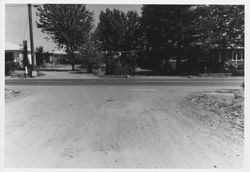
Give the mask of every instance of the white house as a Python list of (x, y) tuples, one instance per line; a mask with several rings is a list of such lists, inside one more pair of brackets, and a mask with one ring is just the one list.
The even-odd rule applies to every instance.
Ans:
[[(22, 44), (16, 45), (18, 44), (11, 43), (6, 41), (5, 44), (5, 62), (17, 62), (21, 67), (23, 64), (23, 48)], [(29, 46), (28, 47), (28, 59), (30, 64), (32, 63), (31, 58), (31, 52)]]
[(70, 60), (69, 59), (66, 52), (57, 50), (53, 50), (49, 52), (50, 56), (50, 60), (49, 60), (50, 62), (55, 64), (66, 63)]

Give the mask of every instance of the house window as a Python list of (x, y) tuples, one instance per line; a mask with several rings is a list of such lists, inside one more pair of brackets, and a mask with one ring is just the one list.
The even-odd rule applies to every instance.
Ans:
[(239, 61), (243, 61), (243, 57), (244, 59), (243, 55), (243, 51), (240, 51), (239, 54)]
[(243, 52), (242, 51), (236, 52), (238, 51), (233, 51), (232, 54), (232, 61), (243, 61)]
[(232, 53), (232, 61), (236, 61), (237, 59), (237, 53), (238, 52), (234, 51)]
[[(177, 61), (176, 57), (171, 57), (170, 60), (170, 62), (176, 62)], [(181, 62), (187, 62), (187, 57), (185, 58), (186, 57), (182, 57), (181, 60)]]

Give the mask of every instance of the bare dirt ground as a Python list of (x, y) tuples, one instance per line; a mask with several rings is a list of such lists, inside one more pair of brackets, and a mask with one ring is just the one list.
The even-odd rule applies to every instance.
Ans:
[(225, 132), (228, 136), (228, 138), (235, 139), (235, 141), (243, 141), (244, 137), (244, 96), (243, 89), (219, 89), (221, 90), (213, 91), (202, 92), (196, 93), (191, 95), (185, 99), (184, 106), (186, 105), (186, 109), (189, 109), (190, 113), (188, 114), (192, 114), (193, 119), (197, 119), (204, 124), (212, 127), (216, 130)]
[[(243, 168), (243, 127), (235, 128), (230, 125), (230, 119), (226, 119), (226, 114), (219, 111), (208, 110), (207, 99), (213, 101), (214, 109), (226, 109), (225, 105), (214, 105), (222, 100), (211, 99), (212, 94), (217, 94), (216, 90), (222, 90), (220, 88), (169, 86), (94, 86), (90, 87), (80, 86), (8, 86), (6, 90), (14, 90), (20, 93), (9, 94), (5, 102), (5, 167), (23, 167), (30, 168), (34, 167), (61, 168), (66, 167), (77, 168), (81, 167), (100, 168), (225, 168)], [(208, 92), (202, 97), (200, 92)], [(240, 117), (232, 121), (241, 121)], [(237, 126), (241, 126), (241, 122), (237, 122)], [(231, 94), (224, 97), (230, 98)]]

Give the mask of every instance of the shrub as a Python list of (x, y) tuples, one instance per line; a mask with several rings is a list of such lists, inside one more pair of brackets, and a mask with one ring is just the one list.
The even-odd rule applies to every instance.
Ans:
[(11, 71), (12, 72), (15, 70), (19, 69), (19, 66), (17, 62), (5, 62), (5, 76), (7, 76), (11, 75)]
[(232, 76), (244, 76), (244, 70), (242, 69), (236, 69), (232, 72)]
[(99, 49), (99, 45), (97, 45), (95, 41), (91, 39), (88, 39), (86, 43), (80, 48), (78, 56), (79, 61), (82, 65), (83, 66), (87, 68), (85, 69), (89, 72), (93, 72), (94, 69), (99, 69), (103, 62), (103, 58), (104, 58), (102, 53), (101, 53)]
[(117, 58), (113, 58), (114, 54), (110, 54), (112, 55), (108, 55), (105, 59), (106, 67), (106, 74), (123, 75), (134, 75), (136, 70), (136, 60), (134, 55), (128, 54), (124, 54)]
[(103, 62), (103, 57), (101, 53), (99, 53), (95, 52), (95, 53), (91, 55), (91, 56), (86, 53), (87, 54), (81, 54), (80, 61), (81, 65), (84, 67), (85, 67), (88, 72), (93, 72), (94, 69), (99, 69), (101, 66)]

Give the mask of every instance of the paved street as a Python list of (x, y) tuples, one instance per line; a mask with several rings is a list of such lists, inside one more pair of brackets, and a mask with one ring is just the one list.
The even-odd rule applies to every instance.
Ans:
[(20, 91), (20, 95), (5, 100), (5, 167), (60, 167), (76, 167), (107, 168), (111, 167), (118, 168), (238, 168), (243, 166), (243, 144), (230, 140), (230, 132), (223, 134), (216, 128), (205, 125), (198, 121), (194, 120), (181, 104), (185, 97), (194, 92), (208, 90), (214, 90), (224, 88), (240, 88), (241, 80), (226, 80), (222, 79), (210, 80), (200, 80), (194, 81), (190, 79), (183, 80), (157, 81), (144, 80), (143, 82), (119, 79), (121, 80), (93, 80), (89, 81), (83, 80), (15, 80), (6, 82), (6, 89)]
[(174, 86), (183, 86), (181, 85), (193, 86), (239, 86), (243, 83), (244, 79), (242, 77), (238, 78), (208, 78), (204, 79), (202, 78), (196, 79), (188, 78), (182, 79), (184, 78), (178, 79), (169, 78), (167, 79), (130, 79), (122, 78), (108, 79), (24, 79), (6, 80), (6, 85), (123, 85), (150, 85), (155, 86), (159, 85)]

